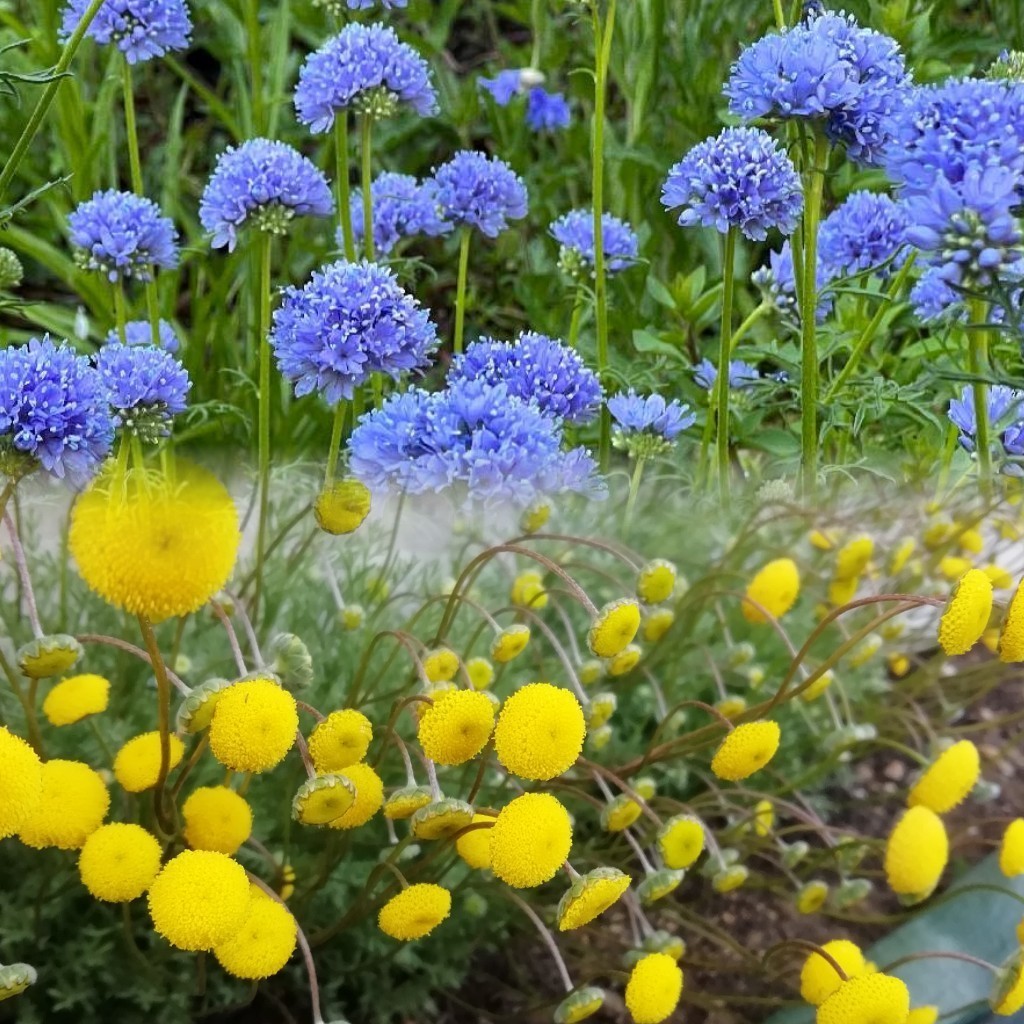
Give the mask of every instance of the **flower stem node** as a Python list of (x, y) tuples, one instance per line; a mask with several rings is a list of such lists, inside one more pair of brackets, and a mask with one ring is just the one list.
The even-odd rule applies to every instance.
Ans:
[(324, 774), (306, 780), (299, 788), (292, 801), (292, 817), (301, 823), (316, 826), (331, 826), (349, 811), (355, 802), (356, 794), (356, 786), (348, 777), (335, 774)]
[(450, 837), (472, 823), (474, 818), (474, 809), (469, 803), (453, 798), (442, 798), (422, 807), (413, 814), (410, 822), (411, 832), (416, 838), (426, 840), (438, 840)]
[(319, 528), (332, 535), (345, 535), (354, 532), (366, 519), (371, 509), (371, 495), (369, 489), (357, 479), (346, 479), (334, 483), (322, 491), (318, 496), (314, 505), (314, 515)]
[(64, 674), (76, 664), (83, 654), (83, 647), (74, 637), (66, 634), (53, 634), (37, 638), (24, 645), (17, 651), (16, 658), (19, 668), (24, 675), (32, 679), (41, 679)]
[(184, 699), (178, 709), (176, 716), (176, 727), (179, 732), (194, 734), (201, 732), (210, 725), (219, 695), (232, 684), (229, 680), (219, 677), (211, 677), (195, 687)]
[(604, 993), (600, 988), (589, 986), (575, 991), (559, 1004), (553, 1015), (554, 1024), (576, 1024), (589, 1018), (599, 1011), (604, 1004), (605, 997)]
[(0, 1001), (12, 998), (22, 993), (37, 981), (37, 972), (33, 966), (23, 963), (16, 963), (5, 966), (0, 966)]
[(271, 640), (267, 654), (267, 663), (269, 668), (281, 681), (286, 688), (292, 690), (306, 689), (313, 681), (314, 673), (312, 657), (307, 646), (297, 635), (290, 633), (279, 633)]
[(632, 882), (629, 875), (613, 867), (599, 867), (576, 879), (570, 888), (560, 899), (556, 913), (559, 932), (573, 930), (590, 923), (616, 903)]
[(637, 894), (642, 905), (650, 906), (671, 894), (676, 890), (683, 880), (686, 872), (682, 870), (663, 869), (649, 874), (637, 887)]

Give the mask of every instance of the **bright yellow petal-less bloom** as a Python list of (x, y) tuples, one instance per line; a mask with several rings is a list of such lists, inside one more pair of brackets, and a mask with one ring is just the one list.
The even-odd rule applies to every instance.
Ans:
[(1000, 660), (1005, 663), (1018, 663), (1024, 661), (1024, 579), (1018, 586), (1007, 608), (1000, 630), (997, 650)]
[(890, 888), (900, 896), (915, 901), (924, 899), (934, 891), (946, 866), (949, 850), (947, 833), (941, 819), (926, 806), (915, 806), (904, 812), (888, 838), (885, 855), (885, 871)]
[(385, 934), (400, 941), (412, 941), (423, 937), (431, 932), (449, 916), (452, 902), (450, 891), (438, 885), (430, 883), (418, 883), (405, 888), (382, 907), (378, 915), (378, 925)]
[(1008, 877), (1016, 877), (1024, 873), (1024, 818), (1017, 818), (1008, 825), (1001, 840), (999, 855), (999, 864), (1001, 872)]
[(110, 682), (103, 677), (93, 674), (84, 674), (67, 678), (56, 684), (49, 692), (43, 702), (42, 711), (50, 723), (55, 726), (64, 726), (73, 724), (91, 715), (105, 711), (108, 705)]
[(602, 1008), (605, 998), (604, 993), (601, 989), (594, 987), (585, 987), (570, 994), (556, 1009), (553, 1016), (555, 1024), (578, 1024), (592, 1016)]
[(371, 495), (367, 487), (356, 479), (347, 479), (334, 483), (319, 494), (314, 505), (314, 513), (317, 523), (325, 532), (335, 535), (345, 535), (354, 532), (363, 522), (369, 514), (371, 506)]
[(774, 805), (768, 800), (760, 800), (755, 806), (752, 823), (756, 836), (763, 837), (770, 835), (775, 821)]
[(948, 656), (966, 654), (982, 636), (990, 618), (993, 598), (992, 585), (987, 575), (980, 570), (972, 569), (964, 573), (955, 587), (941, 619), (938, 635), (939, 644)]
[(556, 918), (559, 931), (574, 930), (590, 923), (616, 903), (632, 882), (630, 876), (615, 868), (599, 867), (576, 879), (560, 901), (557, 909)]
[(323, 774), (337, 772), (361, 761), (366, 757), (373, 735), (372, 724), (366, 716), (354, 709), (342, 709), (331, 713), (314, 727), (308, 739), (309, 752), (317, 772)]
[(394, 820), (404, 820), (410, 817), (418, 810), (431, 803), (433, 798), (429, 788), (417, 786), (406, 786), (391, 793), (384, 804), (383, 811), (385, 817)]
[(972, 568), (972, 563), (970, 559), (959, 556), (951, 555), (946, 555), (939, 561), (938, 568), (940, 574), (951, 580), (956, 580)]
[(464, 665), (471, 684), (475, 690), (485, 690), (493, 683), (495, 676), (495, 671), (491, 662), (483, 657), (475, 657), (468, 660)]
[(799, 889), (796, 899), (796, 906), (798, 911), (803, 914), (809, 915), (817, 913), (824, 905), (829, 895), (830, 889), (826, 882), (816, 879), (806, 883)]
[(1024, 1008), (1024, 947), (1004, 964), (997, 975), (996, 986), (990, 1001), (993, 1011), (999, 1016), (1010, 1016)]
[(586, 732), (585, 715), (579, 702), (568, 690), (546, 683), (533, 683), (523, 687), (506, 700), (500, 713), (494, 735), (497, 759), (508, 770), (519, 777), (546, 782), (560, 775), (573, 765), (581, 752)]
[(908, 806), (924, 806), (939, 814), (944, 814), (956, 807), (967, 797), (977, 782), (980, 772), (980, 757), (976, 747), (970, 740), (961, 740), (942, 752), (921, 776), (911, 789), (908, 798)]
[(650, 643), (656, 643), (664, 637), (675, 622), (675, 613), (669, 608), (660, 608), (650, 613), (643, 622), (642, 635), (644, 640)]
[(78, 865), (83, 884), (96, 899), (116, 903), (131, 901), (143, 895), (149, 888), (160, 869), (162, 849), (156, 837), (139, 825), (126, 823), (111, 823), (100, 827), (87, 838), (81, 850)]
[(906, 1024), (936, 1024), (940, 1012), (937, 1006), (931, 1005), (913, 1008), (907, 1018)]
[(189, 951), (211, 950), (235, 935), (245, 919), (250, 901), (250, 884), (243, 868), (226, 855), (211, 851), (185, 850), (166, 863), (149, 888), (148, 901), (150, 914), (155, 930), (177, 948)]
[(240, 539), (237, 512), (230, 496), (217, 479), (204, 470), (178, 461), (174, 476), (133, 472), (119, 479), (114, 468), (102, 473), (74, 504), (69, 533), (69, 548), (84, 579), (91, 589), (113, 606), (156, 622), (194, 612), (226, 584), (234, 566)]
[(295, 794), (292, 804), (292, 815), (294, 819), (308, 825), (317, 826), (331, 826), (343, 816), (352, 806), (355, 800), (355, 784), (340, 774), (325, 774), (306, 779)]
[(677, 570), (675, 564), (663, 559), (656, 559), (649, 562), (642, 567), (638, 575), (636, 589), (637, 596), (646, 604), (659, 604), (671, 598), (675, 589), (677, 577)]
[(226, 767), (239, 772), (260, 773), (271, 769), (281, 762), (294, 743), (299, 723), (295, 698), (275, 682), (267, 678), (254, 678), (235, 683), (223, 691), (218, 698), (210, 726), (210, 749), (216, 759)]
[(637, 644), (630, 644), (607, 662), (607, 669), (609, 676), (616, 677), (626, 675), (636, 667), (642, 656), (642, 649)]
[(860, 576), (865, 570), (874, 552), (874, 541), (868, 535), (862, 535), (848, 541), (837, 553), (834, 574), (835, 578), (841, 580), (849, 580)]
[(513, 604), (537, 610), (543, 609), (547, 604), (549, 599), (544, 585), (541, 573), (534, 570), (527, 570), (517, 576), (514, 581), (511, 590), (510, 598)]
[(641, 958), (632, 969), (625, 992), (625, 1003), (635, 1024), (659, 1024), (670, 1016), (677, 1007), (683, 988), (683, 972), (674, 959), (666, 953), (651, 953)]
[(102, 777), (88, 765), (78, 762), (57, 759), (43, 763), (41, 771), (42, 789), (39, 801), (20, 827), (18, 834), (22, 842), (33, 848), (55, 847), (67, 850), (80, 848), (86, 840), (102, 823), (110, 805), (110, 796)]
[(38, 756), (29, 744), (3, 726), (0, 726), (0, 762), (3, 766), (3, 784), (0, 788), (0, 840), (16, 833), (35, 810), (40, 802), (43, 790), (42, 765)]
[(896, 548), (891, 558), (889, 566), (889, 571), (891, 575), (898, 575), (904, 568), (916, 549), (917, 543), (914, 538), (905, 538)]
[(254, 981), (275, 975), (286, 965), (296, 947), (298, 927), (294, 916), (281, 902), (272, 898), (255, 885), (251, 885), (248, 908), (240, 926), (226, 941), (214, 947), (213, 954), (225, 971), (236, 977)]
[(703, 825), (697, 818), (684, 814), (668, 819), (658, 831), (657, 840), (658, 850), (667, 867), (675, 870), (688, 868), (697, 860), (704, 848), (705, 836)]
[(471, 824), (478, 825), (485, 825), (489, 827), (475, 828), (459, 836), (456, 842), (456, 851), (463, 861), (471, 868), (482, 870), (490, 868), (490, 828), (496, 820), (492, 815), (474, 814)]
[(996, 590), (1003, 590), (1010, 589), (1013, 585), (1013, 577), (1010, 572), (996, 564), (992, 563), (982, 567), (982, 571), (988, 576)]
[(459, 657), (447, 647), (441, 647), (427, 653), (422, 660), (423, 669), (428, 681), (432, 683), (449, 682), (453, 680), (459, 668)]
[(607, 659), (613, 658), (620, 653), (632, 642), (640, 627), (641, 617), (639, 604), (635, 600), (623, 598), (609, 603), (602, 608), (595, 618), (588, 633), (588, 647), (595, 656)]
[(464, 801), (452, 798), (442, 798), (433, 801), (416, 812), (412, 817), (410, 824), (412, 835), (417, 838), (432, 841), (449, 838), (473, 823), (475, 815), (473, 807)]
[[(799, 572), (795, 562), (789, 558), (782, 558), (771, 561), (756, 573), (747, 586), (746, 593), (747, 600), (742, 603), (743, 616), (751, 623), (763, 623), (769, 621), (761, 608), (777, 619), (786, 614), (793, 606), (799, 594), (800, 584)], [(753, 602), (760, 606), (756, 608)]]
[(852, 601), (855, 597), (860, 584), (860, 577), (855, 576), (848, 579), (842, 579), (836, 578), (830, 581), (828, 589), (828, 603), (834, 607), (840, 607)]
[[(830, 962), (817, 953), (811, 953), (802, 966), (800, 978), (800, 994), (805, 1001), (814, 1006), (818, 1006), (822, 1003), (840, 987), (842, 979)], [(859, 946), (849, 940), (841, 939), (824, 943), (822, 948), (842, 969), (849, 979), (868, 973), (868, 964)]]
[(363, 762), (350, 766), (337, 774), (347, 779), (355, 786), (355, 799), (350, 807), (338, 818), (330, 823), (330, 827), (345, 830), (361, 826), (370, 820), (381, 808), (384, 802), (383, 783), (373, 768)]
[(247, 801), (233, 790), (224, 785), (197, 788), (188, 798), (181, 809), (184, 822), (184, 838), (193, 849), (211, 850), (233, 856), (251, 834), (253, 822), (252, 811)]
[(638, 802), (626, 794), (620, 794), (609, 802), (601, 812), (601, 825), (608, 832), (622, 832), (636, 821), (642, 813), (642, 807)]
[(486, 745), (493, 731), (495, 710), (490, 697), (485, 693), (474, 690), (452, 690), (443, 692), (434, 697), (433, 702), (421, 715), (418, 727), (418, 739), (427, 757), (439, 764), (449, 766), (460, 765), (476, 756)]
[(869, 973), (847, 980), (819, 1006), (816, 1017), (816, 1024), (905, 1024), (910, 1011), (910, 996), (906, 985), (897, 978), (879, 973)]
[(770, 719), (737, 725), (726, 737), (716, 752), (711, 764), (712, 771), (720, 779), (736, 782), (744, 780), (765, 766), (777, 752), (781, 737), (779, 725)]
[[(159, 732), (154, 731), (139, 735), (126, 742), (119, 750), (114, 760), (113, 769), (116, 779), (126, 792), (137, 793), (153, 787), (157, 784), (161, 763), (161, 737)], [(184, 745), (176, 735), (172, 734), (168, 736), (169, 755), (168, 770), (175, 768), (181, 761), (184, 751)]]
[(497, 877), (514, 888), (532, 888), (550, 880), (567, 860), (572, 844), (572, 826), (568, 813), (558, 800), (549, 794), (529, 793), (515, 798), (501, 810), (490, 833), (491, 868)]
[(523, 652), (528, 645), (531, 635), (529, 627), (523, 624), (517, 624), (508, 627), (496, 635), (490, 649), (491, 657), (494, 662), (501, 664), (510, 662)]

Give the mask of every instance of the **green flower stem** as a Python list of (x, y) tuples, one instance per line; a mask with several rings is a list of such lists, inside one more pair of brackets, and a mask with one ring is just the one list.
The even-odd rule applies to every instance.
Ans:
[(586, 295), (584, 287), (581, 284), (577, 289), (574, 300), (569, 330), (568, 343), (571, 348), (575, 349), (577, 345)]
[(344, 424), (346, 418), (348, 403), (344, 400), (340, 400), (335, 407), (324, 485), (324, 491), (328, 490), (334, 482)]
[(813, 496), (817, 486), (818, 451), (818, 422), (817, 413), (819, 378), (816, 312), (818, 295), (816, 274), (818, 262), (818, 235), (823, 197), (826, 166), (829, 151), (828, 142), (821, 130), (815, 132), (813, 152), (809, 163), (804, 170), (804, 193), (802, 286), (800, 290), (802, 366), (801, 381), (802, 435), (802, 487), (805, 494)]
[(718, 373), (716, 378), (717, 440), (718, 485), (720, 498), (724, 509), (728, 509), (730, 497), (729, 464), (729, 363), (731, 352), (731, 333), (734, 297), (737, 229), (731, 226), (725, 235), (723, 266), (723, 296)]
[[(596, 57), (595, 80), (595, 97), (592, 130), (592, 193), (594, 233), (595, 275), (595, 302), (597, 345), (597, 371), (603, 385), (608, 370), (609, 352), (607, 309), (607, 288), (602, 220), (604, 201), (604, 139), (607, 80), (616, 13), (616, 0), (609, 0), (605, 19), (602, 25), (598, 0), (592, 0), (592, 8)], [(601, 472), (607, 471), (610, 458), (611, 419), (607, 407), (603, 405), (600, 418), (599, 461)]]
[(550, 953), (566, 992), (571, 993), (575, 987), (563, 957), (549, 929), (528, 903), (510, 890), (506, 890), (505, 894), (529, 919), (536, 929), (542, 940)]
[(269, 342), (271, 291), (272, 241), (269, 234), (261, 231), (257, 237), (259, 264), (259, 362), (258, 415), (258, 467), (259, 509), (257, 539), (255, 591), (253, 607), (254, 617), (258, 612), (262, 585), (269, 506), (271, 389), (270, 346)]
[(453, 347), (455, 354), (460, 354), (463, 350), (463, 344), (467, 281), (471, 233), (468, 227), (461, 228), (455, 311), (455, 321)]
[(373, 118), (371, 114), (363, 113), (361, 120), (361, 189), (363, 212), (364, 242), (364, 252), (367, 259), (371, 261), (375, 260), (375, 245), (373, 227), (373, 208), (371, 191), (372, 173), (372, 132)]
[(740, 342), (746, 335), (750, 329), (772, 309), (771, 303), (767, 302), (762, 302), (748, 315), (737, 329), (732, 335), (730, 347), (730, 352), (734, 354)]
[(348, 125), (348, 111), (342, 110), (335, 115), (334, 132), (336, 195), (345, 256), (349, 262), (354, 262), (356, 257), (354, 235), (352, 223), (350, 199)]
[(247, 47), (247, 56), (251, 77), (251, 93), (253, 128), (256, 135), (261, 136), (266, 133), (266, 112), (263, 92), (261, 38), (259, 18), (260, 0), (245, 0), (245, 23)]
[(630, 479), (630, 483), (623, 523), (623, 537), (628, 537), (631, 526), (637, 498), (646, 460), (645, 456), (638, 456)]
[(119, 277), (117, 281), (112, 284), (116, 328), (120, 340), (122, 344), (127, 344), (126, 329), (127, 318), (126, 303), (123, 282)]
[(157, 683), (157, 696), (158, 728), (160, 735), (160, 765), (157, 780), (153, 793), (153, 803), (156, 820), (162, 831), (168, 836), (175, 835), (176, 828), (167, 810), (165, 798), (165, 786), (170, 768), (170, 683), (166, 667), (160, 652), (152, 625), (145, 616), (139, 615), (138, 619), (144, 642)]
[(543, 20), (545, 8), (545, 0), (532, 0), (531, 7), (531, 29), (533, 38), (530, 64), (530, 68), (539, 68), (540, 64), (543, 38)]
[(859, 365), (860, 361), (874, 339), (888, 308), (900, 295), (914, 266), (915, 258), (912, 254), (900, 270), (872, 318), (855, 344), (845, 365), (830, 386), (824, 397), (824, 403), (828, 404), (839, 394), (847, 381)]
[(980, 490), (984, 499), (990, 499), (992, 492), (992, 469), (990, 443), (990, 427), (988, 409), (988, 386), (982, 378), (988, 371), (988, 355), (989, 337), (987, 328), (988, 316), (987, 302), (976, 299), (971, 301), (971, 327), (969, 331), (968, 364), (969, 372), (977, 378), (972, 386), (976, 425), (975, 444), (978, 461)]
[(46, 86), (15, 145), (11, 155), (0, 174), (0, 201), (5, 196), (8, 188), (52, 104), (76, 53), (95, 17), (105, 0), (91, 0), (79, 23), (67, 41), (53, 70), (51, 79)]
[(782, 0), (772, 0), (775, 20), (777, 28), (781, 30), (786, 27), (786, 20), (782, 5)]

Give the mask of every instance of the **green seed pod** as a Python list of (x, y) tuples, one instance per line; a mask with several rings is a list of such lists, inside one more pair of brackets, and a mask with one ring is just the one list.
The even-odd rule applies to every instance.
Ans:
[(686, 873), (684, 870), (675, 870), (666, 869), (650, 874), (637, 888), (638, 897), (644, 906), (649, 906), (669, 895), (680, 885)]
[(178, 709), (176, 716), (176, 725), (178, 730), (190, 734), (201, 732), (209, 726), (219, 694), (231, 684), (229, 680), (214, 676), (193, 689), (184, 699)]
[(861, 878), (845, 881), (836, 888), (833, 897), (833, 903), (839, 909), (846, 909), (859, 903), (868, 896), (873, 887), (871, 881)]
[(301, 823), (314, 826), (323, 826), (330, 825), (344, 815), (351, 807), (355, 799), (356, 793), (355, 785), (346, 776), (327, 774), (308, 779), (298, 789), (292, 803), (292, 817)]
[(474, 815), (473, 806), (463, 801), (451, 798), (443, 798), (416, 810), (410, 821), (412, 834), (418, 839), (435, 840), (449, 837), (472, 823)]
[(18, 288), (22, 282), (24, 275), (24, 270), (21, 262), (17, 255), (10, 249), (5, 247), (0, 247), (0, 289), (11, 290)]
[(39, 679), (61, 675), (75, 665), (84, 652), (80, 643), (72, 636), (65, 634), (53, 634), (38, 638), (24, 645), (17, 651), (16, 660), (23, 674), (31, 679)]
[(578, 990), (569, 995), (556, 1009), (553, 1017), (555, 1024), (575, 1024), (588, 1018), (600, 1010), (603, 1005), (605, 996), (602, 990), (595, 987), (589, 986)]
[(292, 690), (303, 690), (312, 683), (314, 674), (312, 658), (306, 645), (296, 634), (282, 633), (273, 638), (268, 649), (268, 667), (279, 677), (286, 688)]

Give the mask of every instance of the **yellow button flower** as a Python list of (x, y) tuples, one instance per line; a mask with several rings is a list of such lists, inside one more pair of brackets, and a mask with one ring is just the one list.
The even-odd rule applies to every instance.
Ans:
[(421, 714), (418, 727), (418, 739), (427, 757), (441, 765), (460, 765), (476, 756), (488, 742), (494, 727), (494, 707), (488, 695), (475, 690), (453, 690), (439, 693)]
[(513, 604), (537, 610), (543, 609), (548, 604), (548, 596), (543, 584), (543, 579), (541, 573), (534, 570), (527, 570), (518, 575), (515, 579), (511, 591), (510, 598)]
[(1013, 585), (1013, 577), (1011, 573), (994, 563), (982, 567), (982, 571), (988, 576), (993, 585), (994, 589), (1001, 590), (1010, 589)]
[(249, 901), (245, 916), (237, 930), (225, 941), (213, 948), (214, 955), (225, 971), (236, 977), (253, 981), (270, 977), (283, 969), (296, 948), (298, 927), (292, 913), (280, 902), (272, 898), (255, 885), (250, 885)]
[(384, 816), (392, 820), (404, 820), (410, 817), (419, 809), (431, 803), (433, 798), (429, 788), (417, 786), (407, 786), (394, 791), (387, 799), (383, 808)]
[(760, 837), (770, 836), (775, 820), (774, 806), (771, 801), (765, 799), (759, 801), (755, 806), (752, 822), (755, 834)]
[(520, 527), (523, 532), (529, 534), (538, 532), (549, 520), (552, 511), (551, 504), (545, 500), (539, 500), (524, 510), (520, 519)]
[(749, 878), (749, 871), (744, 865), (732, 865), (715, 873), (712, 879), (712, 886), (715, 891), (722, 894), (733, 891), (743, 886)]
[(382, 907), (378, 915), (378, 925), (385, 934), (400, 941), (412, 941), (426, 936), (449, 916), (451, 908), (451, 893), (441, 886), (430, 883), (419, 883), (405, 888)]
[(556, 1024), (578, 1024), (592, 1016), (603, 1007), (605, 996), (601, 989), (594, 987), (586, 987), (572, 993), (556, 1008), (553, 1018)]
[(212, 786), (195, 789), (182, 806), (182, 815), (184, 819), (184, 838), (193, 849), (211, 850), (233, 856), (251, 834), (253, 821), (252, 811), (246, 800), (233, 790), (225, 786)]
[(1005, 876), (1013, 878), (1024, 873), (1024, 818), (1017, 818), (1008, 825), (1001, 840), (999, 856), (999, 863), (1000, 869)]
[(908, 989), (901, 980), (881, 973), (870, 973), (851, 978), (845, 982), (819, 1006), (816, 1017), (816, 1024), (905, 1024), (910, 1011), (910, 998)]
[(490, 833), (491, 868), (497, 877), (514, 888), (532, 888), (550, 880), (567, 860), (572, 844), (572, 827), (568, 813), (558, 800), (549, 794), (529, 793), (515, 798), (501, 810)]
[(596, 919), (618, 901), (630, 884), (632, 878), (616, 868), (599, 867), (576, 879), (559, 902), (556, 915), (559, 931), (567, 931), (582, 927)]
[(317, 772), (323, 774), (337, 772), (361, 761), (366, 757), (373, 735), (372, 724), (366, 716), (353, 709), (344, 709), (333, 712), (315, 726), (308, 739), (309, 752)]
[(643, 624), (642, 631), (643, 639), (650, 643), (656, 643), (664, 637), (675, 622), (675, 614), (671, 609), (663, 608), (654, 611), (647, 616)]
[(363, 762), (348, 767), (338, 774), (355, 786), (355, 798), (351, 806), (338, 818), (330, 823), (330, 827), (345, 830), (361, 826), (370, 820), (381, 808), (384, 802), (383, 783), (373, 768)]
[(866, 569), (874, 552), (874, 541), (868, 535), (860, 535), (847, 542), (837, 553), (834, 574), (835, 578), (841, 580), (849, 580), (860, 576)]
[(239, 772), (260, 773), (274, 768), (285, 756), (294, 743), (298, 725), (298, 718), (295, 699), (290, 693), (268, 678), (254, 678), (235, 683), (222, 692), (217, 701), (210, 727), (210, 749), (216, 759), (226, 767)]
[(1003, 966), (998, 973), (995, 987), (990, 1003), (995, 1013), (1001, 1016), (1010, 1016), (1024, 1008), (1024, 948), (1012, 956)]
[[(802, 967), (800, 977), (800, 994), (805, 1001), (814, 1006), (819, 1006), (840, 987), (842, 980), (832, 964), (822, 956), (815, 952), (807, 957)], [(841, 939), (824, 943), (822, 948), (842, 969), (849, 979), (868, 973), (868, 964), (859, 946), (849, 940)]]
[(40, 679), (64, 674), (81, 658), (83, 651), (81, 644), (72, 636), (65, 634), (53, 634), (34, 639), (21, 647), (16, 653), (16, 658), (19, 668), (23, 674), (32, 679)]
[(487, 827), (475, 828), (460, 835), (456, 841), (456, 851), (463, 861), (471, 868), (482, 870), (490, 868), (490, 828), (496, 820), (493, 816), (474, 813), (471, 824)]
[(80, 848), (86, 840), (102, 823), (109, 808), (110, 798), (106, 785), (99, 773), (83, 763), (57, 759), (42, 763), (41, 774), (42, 788), (40, 798), (19, 829), (18, 836), (25, 845), (38, 849), (52, 847), (68, 850)]
[(746, 589), (746, 596), (751, 600), (742, 602), (742, 611), (745, 618), (752, 623), (763, 623), (769, 621), (764, 613), (750, 601), (756, 602), (775, 618), (780, 618), (792, 608), (799, 594), (800, 582), (799, 571), (794, 561), (789, 558), (781, 558), (768, 563), (752, 578)]
[(914, 1008), (911, 1010), (906, 1022), (906, 1024), (936, 1024), (939, 1017), (939, 1007), (930, 1005)]
[(637, 644), (630, 644), (615, 656), (608, 660), (607, 667), (609, 676), (616, 677), (626, 675), (636, 667), (642, 656), (642, 649)]
[(712, 771), (720, 779), (736, 782), (744, 780), (766, 765), (774, 756), (778, 749), (781, 737), (779, 725), (770, 719), (737, 725), (726, 737), (716, 752), (711, 764)]
[(1007, 608), (1000, 630), (997, 650), (1000, 660), (1005, 663), (1018, 663), (1024, 661), (1024, 579), (1018, 586)]
[(623, 598), (606, 604), (599, 612), (592, 623), (587, 637), (589, 649), (595, 656), (607, 659), (613, 658), (621, 652), (632, 642), (640, 627), (641, 617), (639, 605), (635, 600)]
[(838, 531), (834, 530), (813, 529), (808, 535), (808, 539), (812, 547), (822, 551), (828, 551), (833, 549), (838, 541), (840, 535)]
[(675, 589), (677, 576), (677, 570), (675, 564), (663, 559), (655, 559), (642, 566), (637, 579), (636, 592), (638, 597), (646, 604), (659, 604), (671, 598)]
[(475, 657), (468, 660), (464, 665), (471, 684), (475, 690), (485, 690), (494, 682), (495, 672), (492, 664), (488, 659), (481, 657)]
[(447, 647), (441, 647), (427, 653), (422, 660), (423, 669), (428, 681), (432, 683), (450, 682), (454, 679), (459, 667), (459, 657)]
[(824, 905), (829, 895), (830, 889), (826, 882), (817, 879), (807, 882), (798, 890), (796, 902), (797, 910), (802, 914), (809, 915), (817, 913)]
[(860, 582), (860, 577), (855, 576), (848, 579), (835, 578), (829, 582), (828, 593), (828, 603), (834, 607), (840, 607), (852, 601), (856, 595)]
[(822, 696), (825, 692), (832, 684), (834, 680), (834, 674), (831, 670), (827, 670), (800, 692), (801, 698), (806, 702), (810, 702)]
[[(139, 735), (126, 742), (119, 750), (114, 760), (113, 769), (115, 777), (125, 791), (132, 793), (137, 793), (153, 787), (157, 784), (161, 763), (161, 738), (159, 732), (154, 731)], [(170, 734), (168, 738), (169, 753), (168, 772), (176, 767), (181, 761), (184, 751), (183, 743), (176, 735)]]
[(697, 818), (684, 814), (675, 816), (667, 820), (658, 831), (657, 844), (660, 855), (669, 869), (687, 869), (697, 860), (704, 848), (705, 836), (703, 825)]
[(356, 795), (354, 783), (344, 776), (337, 774), (324, 774), (306, 780), (299, 788), (292, 801), (292, 815), (294, 819), (308, 825), (317, 826), (333, 826), (353, 805)]
[(217, 701), (222, 692), (231, 685), (230, 681), (219, 677), (213, 677), (196, 686), (184, 699), (178, 709), (176, 716), (176, 724), (179, 730), (191, 735), (201, 732), (209, 727)]
[(494, 662), (501, 664), (510, 662), (522, 653), (526, 648), (531, 637), (531, 632), (528, 626), (521, 624), (516, 624), (506, 628), (497, 634), (491, 646), (490, 653)]
[(43, 790), (42, 765), (38, 756), (29, 744), (3, 726), (0, 726), (0, 762), (3, 766), (3, 784), (0, 788), (0, 840), (16, 833), (24, 824), (40, 803)]
[(929, 896), (937, 885), (946, 866), (949, 851), (947, 834), (942, 821), (935, 812), (924, 806), (915, 806), (904, 812), (888, 838), (885, 855), (885, 872), (891, 889), (905, 899), (916, 902)]
[(917, 543), (914, 538), (905, 538), (896, 548), (891, 558), (889, 566), (889, 571), (891, 575), (898, 575), (904, 568), (916, 549)]
[(494, 735), (497, 759), (508, 771), (523, 778), (546, 781), (561, 775), (574, 764), (581, 751), (586, 732), (584, 712), (578, 701), (568, 690), (546, 683), (533, 683), (523, 687), (506, 700), (500, 713)]
[(620, 794), (604, 807), (601, 814), (601, 825), (608, 832), (619, 832), (623, 831), (635, 822), (642, 813), (641, 805), (626, 794)]
[(666, 953), (651, 953), (641, 958), (632, 969), (625, 992), (625, 1002), (635, 1024), (659, 1024), (670, 1016), (676, 1008), (683, 990), (683, 972), (674, 959)]
[(970, 559), (959, 556), (947, 555), (940, 560), (938, 566), (939, 573), (952, 581), (958, 579), (973, 567)]
[(110, 682), (103, 677), (93, 674), (84, 674), (67, 678), (54, 686), (43, 701), (42, 710), (49, 722), (55, 726), (66, 726), (77, 722), (91, 715), (105, 711), (108, 705)]
[(908, 806), (924, 806), (939, 814), (944, 814), (956, 807), (967, 797), (977, 782), (980, 772), (980, 757), (976, 747), (970, 740), (961, 740), (942, 752), (921, 776), (911, 789), (908, 798)]
[(988, 623), (992, 609), (992, 583), (982, 570), (970, 569), (959, 580), (941, 618), (938, 636), (939, 644), (947, 655), (961, 655), (967, 653), (981, 637)]
[(345, 535), (354, 532), (363, 522), (369, 514), (371, 506), (371, 495), (367, 487), (356, 479), (346, 479), (334, 483), (319, 494), (314, 505), (314, 513), (317, 524), (326, 532), (335, 535)]
[(118, 903), (134, 900), (146, 892), (160, 869), (161, 847), (155, 836), (136, 824), (112, 823), (100, 827), (89, 836), (82, 847), (78, 864), (80, 876), (84, 885), (97, 900)]
[(416, 838), (433, 841), (451, 837), (472, 823), (475, 817), (473, 807), (464, 801), (452, 798), (443, 798), (434, 801), (417, 811), (412, 817), (410, 824), (412, 833)]

